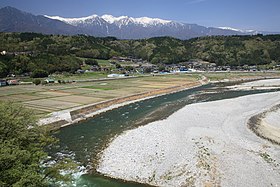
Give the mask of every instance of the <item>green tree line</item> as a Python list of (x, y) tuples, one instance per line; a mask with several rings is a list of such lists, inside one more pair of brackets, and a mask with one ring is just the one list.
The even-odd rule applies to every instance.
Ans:
[(169, 64), (176, 63), (193, 59), (199, 59), (215, 63), (219, 65), (239, 66), (246, 65), (264, 65), (280, 62), (280, 35), (276, 35), (232, 36), (213, 36), (190, 39), (191, 40), (181, 40), (169, 37), (159, 37), (147, 39), (135, 40), (119, 40), (113, 37), (99, 38), (82, 35), (73, 36), (51, 35), (46, 35), (34, 33), (0, 33), (0, 51), (7, 51), (6, 55), (0, 55), (0, 77), (3, 77), (10, 73), (17, 74), (30, 73), (38, 70), (47, 72), (49, 74), (56, 72), (75, 72), (80, 66), (83, 58), (96, 59), (109, 59), (114, 56), (129, 56), (135, 58), (141, 58), (155, 64)]

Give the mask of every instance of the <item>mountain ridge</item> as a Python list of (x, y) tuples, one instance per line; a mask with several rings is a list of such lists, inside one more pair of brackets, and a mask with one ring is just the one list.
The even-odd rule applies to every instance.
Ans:
[(57, 16), (53, 16), (43, 15), (48, 18), (53, 19), (59, 20), (70, 24), (74, 24), (77, 22), (85, 22), (88, 20), (100, 18), (104, 20), (108, 23), (110, 24), (122, 22), (123, 24), (127, 24), (130, 21), (135, 23), (140, 24), (144, 26), (162, 24), (166, 24), (172, 22), (176, 22), (174, 21), (169, 20), (165, 20), (158, 18), (142, 17), (136, 18), (127, 16), (123, 16), (115, 17), (111, 15), (107, 14), (100, 16), (99, 16), (95, 14), (85, 17), (75, 18), (68, 18)]
[[(45, 15), (45, 17), (52, 19), (61, 21), (71, 25), (86, 29), (88, 33), (94, 30), (99, 30), (103, 31), (103, 36), (114, 36), (123, 39), (134, 39), (155, 37), (162, 36), (169, 36), (181, 39), (187, 39), (195, 37), (203, 36), (218, 35), (234, 35), (255, 34), (255, 31), (250, 31), (250, 32), (233, 29), (206, 27), (195, 24), (189, 24), (170, 20), (166, 20), (158, 18), (143, 17), (133, 18), (135, 17), (123, 16), (115, 17), (111, 15), (105, 15), (99, 16), (95, 14), (90, 16), (77, 18), (68, 18), (57, 16), (49, 16)], [(99, 25), (99, 29), (95, 28)]]
[(262, 34), (262, 32), (251, 30), (242, 30), (229, 27), (222, 27), (218, 28), (212, 27), (205, 27), (200, 25), (184, 23), (175, 21), (156, 18), (142, 17), (137, 18), (126, 16), (115, 17), (107, 14), (100, 16), (95, 14), (90, 16), (78, 18), (66, 18), (58, 16), (36, 15), (22, 11), (12, 7), (5, 7), (0, 9), (0, 32), (37, 32), (45, 34), (63, 34), (68, 35), (85, 34), (100, 37), (112, 36), (121, 39), (139, 39), (155, 37), (168, 36), (180, 39), (188, 39), (196, 37), (222, 35), (228, 36), (229, 35), (249, 35)]
[(80, 32), (78, 28), (74, 27), (73, 26), (57, 20), (51, 20), (41, 15), (36, 16), (30, 13), (22, 11), (12, 7), (8, 6), (0, 9), (0, 32), (36, 32), (46, 34), (61, 34), (70, 35), (77, 34)]

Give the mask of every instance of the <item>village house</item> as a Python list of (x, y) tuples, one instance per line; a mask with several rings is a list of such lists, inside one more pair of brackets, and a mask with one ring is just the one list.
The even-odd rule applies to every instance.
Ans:
[(19, 83), (19, 81), (15, 79), (9, 79), (11, 80), (7, 80), (7, 84), (10, 85), (18, 85)]
[(0, 80), (0, 87), (3, 86), (7, 86), (7, 81), (5, 80)]
[(101, 71), (101, 70), (100, 66), (94, 65), (90, 67), (90, 71)]
[(85, 72), (85, 70), (79, 69), (75, 72), (79, 74), (84, 74)]

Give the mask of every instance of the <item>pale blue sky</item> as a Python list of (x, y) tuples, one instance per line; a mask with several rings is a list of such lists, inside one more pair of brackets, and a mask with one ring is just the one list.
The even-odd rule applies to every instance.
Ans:
[(88, 16), (94, 14), (102, 15), (105, 14), (110, 14), (114, 16), (118, 16), (125, 15), (135, 17), (140, 17), (144, 16), (153, 17), (184, 22), (187, 23), (194, 23), (205, 26), (214, 26), (212, 27), (226, 26), (243, 29), (253, 29), (263, 31), (280, 31), (280, 0), (0, 0), (0, 7), (11, 6), (38, 15), (38, 14), (57, 15), (64, 17), (77, 17)]

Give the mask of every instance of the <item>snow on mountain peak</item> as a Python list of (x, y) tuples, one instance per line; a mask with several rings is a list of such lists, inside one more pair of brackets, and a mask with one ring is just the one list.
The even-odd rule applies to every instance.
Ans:
[(150, 25), (163, 24), (169, 23), (172, 21), (167, 20), (163, 20), (158, 18), (154, 18), (144, 17), (136, 18), (125, 16), (115, 17), (111, 15), (104, 15), (100, 17), (105, 20), (107, 22), (111, 24), (114, 23), (123, 24), (127, 25), (130, 22), (137, 23), (135, 24), (140, 24), (146, 26)]
[[(123, 16), (115, 17), (111, 15), (106, 14), (101, 16), (96, 15), (86, 16), (88, 17), (74, 18), (65, 18), (57, 16), (49, 16), (45, 15), (45, 17), (52, 19), (58, 20), (69, 24), (74, 26), (78, 26), (84, 25), (88, 26), (93, 25), (106, 25), (107, 31), (108, 33), (108, 24), (114, 25), (120, 28), (120, 29), (124, 26), (130, 25), (130, 24), (134, 25), (138, 25), (143, 27), (162, 26), (167, 25), (175, 27), (181, 26), (185, 27), (183, 23), (167, 20), (165, 20), (157, 18), (143, 17), (135, 18), (127, 16)], [(220, 29), (231, 31), (233, 31), (237, 33), (250, 34), (256, 34), (260, 33), (258, 31), (250, 30), (246, 30), (238, 29), (230, 27), (217, 27)], [(189, 26), (189, 31), (191, 27), (192, 26)]]
[(88, 21), (93, 19), (100, 18), (104, 20), (108, 23), (111, 24), (115, 24), (119, 26), (120, 27), (123, 25), (128, 25), (129, 23), (133, 23), (145, 26), (145, 27), (151, 25), (157, 25), (161, 24), (162, 25), (172, 22), (172, 21), (155, 18), (144, 17), (136, 18), (125, 16), (113, 17), (115, 16), (104, 14), (106, 15), (104, 15), (100, 17), (98, 15), (94, 15), (86, 17), (76, 18), (65, 18), (57, 16), (49, 16), (45, 15), (45, 17), (61, 21), (68, 23), (72, 25), (76, 25), (80, 23), (88, 22)]
[(246, 33), (250, 33), (257, 34), (258, 32), (254, 30), (245, 30), (237, 29), (230, 27), (217, 27), (224, 30), (230, 30), (238, 32)]
[(94, 19), (98, 17), (98, 15), (93, 15), (85, 17), (77, 18), (66, 18), (58, 16), (53, 16), (43, 15), (46, 17), (52, 19), (58, 20), (63, 22), (68, 23), (72, 25), (77, 25), (78, 23), (85, 22), (85, 21)]
[(166, 24), (172, 22), (168, 20), (164, 20), (157, 18), (141, 17), (139, 18), (134, 18), (134, 19), (138, 24), (149, 25), (164, 24)]
[(231, 27), (217, 27), (224, 30), (230, 30), (240, 32), (242, 32), (242, 30), (233, 28)]
[(120, 21), (130, 19), (128, 18), (130, 17), (126, 16), (115, 17), (111, 15), (104, 15), (100, 17), (105, 20), (107, 22), (111, 24), (113, 23), (120, 22)]
[(111, 24), (115, 22), (116, 20), (116, 18), (111, 15), (104, 15), (100, 17), (105, 20), (107, 22)]

